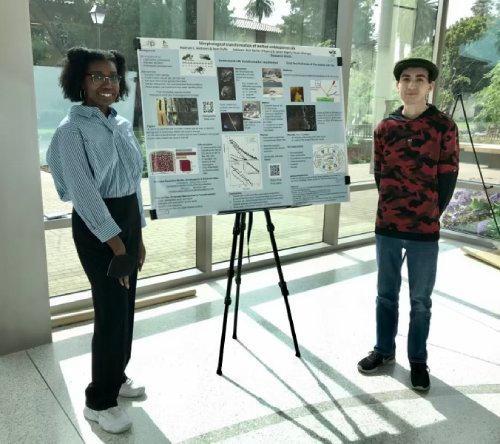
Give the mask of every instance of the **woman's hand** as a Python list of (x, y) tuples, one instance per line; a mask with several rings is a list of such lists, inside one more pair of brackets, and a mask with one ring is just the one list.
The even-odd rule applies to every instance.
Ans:
[[(115, 236), (107, 241), (108, 246), (112, 249), (114, 256), (118, 256), (126, 254), (126, 248), (122, 240), (119, 236)], [(125, 276), (118, 279), (119, 283), (123, 286), (128, 289), (130, 288), (129, 283), (129, 276)]]
[(114, 236), (114, 237), (108, 240), (107, 242), (108, 246), (112, 249), (114, 255), (117, 256), (126, 254), (126, 248), (122, 240), (119, 236)]
[(129, 289), (130, 288), (129, 283), (129, 276), (123, 276), (125, 277), (118, 278), (119, 283), (127, 289)]
[(139, 247), (138, 265), (138, 269), (140, 272), (145, 261), (146, 255), (146, 250), (143, 242), (142, 239), (141, 239)]

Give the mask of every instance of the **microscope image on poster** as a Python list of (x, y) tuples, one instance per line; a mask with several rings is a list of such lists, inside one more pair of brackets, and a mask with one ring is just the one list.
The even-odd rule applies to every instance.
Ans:
[(234, 72), (234, 68), (230, 67), (217, 67), (217, 75), (219, 91), (219, 100), (236, 100), (236, 92)]
[(156, 98), (156, 104), (157, 118), (158, 126), (169, 126), (176, 125), (180, 126), (187, 125), (199, 125), (197, 98)]
[(283, 97), (282, 69), (278, 68), (262, 68), (263, 97)]
[(186, 174), (188, 175), (199, 174), (199, 165), (197, 148), (192, 148), (188, 149), (162, 149), (150, 152), (150, 158), (151, 172), (153, 175), (164, 174)]
[(258, 101), (244, 101), (242, 102), (243, 110), (243, 119), (246, 120), (253, 121), (257, 121), (261, 120), (261, 103)]
[(221, 113), (221, 121), (222, 131), (226, 132), (227, 131), (244, 131), (244, 122), (243, 124), (244, 117), (243, 113), (237, 112), (233, 113), (229, 113)]
[(286, 105), (287, 127), (287, 131), (291, 132), (294, 131), (317, 131), (316, 120), (316, 114), (314, 105)]

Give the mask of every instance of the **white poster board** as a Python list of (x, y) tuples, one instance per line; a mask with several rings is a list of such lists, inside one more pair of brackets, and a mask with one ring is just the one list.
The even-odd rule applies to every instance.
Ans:
[(341, 202), (349, 199), (340, 50), (336, 48), (310, 47), (269, 44), (191, 40), (139, 38), (138, 58), (144, 128), (153, 215), (159, 218), (214, 214), (224, 212)]

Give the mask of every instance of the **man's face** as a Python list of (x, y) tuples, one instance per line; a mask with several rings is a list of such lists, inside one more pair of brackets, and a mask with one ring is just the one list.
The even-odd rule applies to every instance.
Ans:
[(434, 87), (434, 82), (429, 82), (428, 75), (429, 75), (427, 70), (423, 68), (406, 68), (401, 74), (400, 79), (397, 83), (398, 92), (402, 100), (405, 105), (424, 105), (427, 100), (427, 96)]

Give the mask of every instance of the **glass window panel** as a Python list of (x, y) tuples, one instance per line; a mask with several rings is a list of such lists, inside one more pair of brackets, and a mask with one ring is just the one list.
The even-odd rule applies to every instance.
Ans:
[[(270, 214), (275, 230), (275, 237), (278, 249), (281, 250), (293, 247), (315, 243), (322, 241), (322, 231), (324, 215), (323, 206), (307, 206), (291, 209), (271, 210)], [(234, 214), (213, 216), (213, 263), (225, 261), (230, 259), (232, 240), (232, 231), (235, 218)], [(272, 251), (269, 234), (267, 228), (264, 213), (260, 211), (254, 213), (254, 218), (250, 242), (250, 255), (266, 253)], [(247, 254), (246, 243), (245, 244), (245, 255)]]
[[(147, 249), (146, 261), (139, 276), (141, 279), (195, 267), (195, 217), (170, 220), (158, 220), (148, 224), (143, 230), (144, 243)], [(80, 264), (72, 238), (71, 227), (45, 231), (49, 285), (49, 297), (90, 289), (90, 285)]]
[[(401, 106), (392, 72), (394, 64), (400, 59), (413, 56), (431, 59), (434, 40), (438, 4), (438, 0), (362, 0), (355, 2), (349, 85), (349, 99), (346, 123), (349, 165), (349, 171), (352, 182), (373, 181), (373, 176), (370, 170), (373, 146), (373, 130), (376, 124), (393, 110)], [(373, 231), (378, 197), (377, 189), (367, 191), (351, 193), (351, 202), (341, 204), (339, 237), (343, 237)]]
[[(500, 3), (496, 0), (464, 1), (460, 8), (450, 8), (447, 18), (446, 33), (438, 95), (438, 102), (441, 108), (451, 113), (458, 94), (462, 94), (465, 109), (480, 167), (478, 168), (469, 137), (463, 110), (459, 102), (454, 114), (454, 118), (459, 128), (461, 148), (459, 178), (463, 180), (480, 181), (482, 176), (487, 183), (500, 184), (500, 52), (498, 28), (500, 30)], [(465, 188), (457, 188), (442, 220), (443, 227), (452, 230), (498, 240), (500, 236), (495, 225), (484, 191), (475, 191)], [(489, 196), (498, 221), (500, 224), (500, 193), (489, 190)]]
[[(46, 152), (54, 131), (65, 116), (72, 103), (63, 98), (58, 82), (61, 70), (61, 63), (68, 49), (74, 46), (99, 47), (103, 49), (117, 49), (125, 55), (129, 71), (127, 77), (130, 92), (126, 100), (115, 104), (117, 111), (132, 122), (138, 139), (144, 146), (140, 94), (137, 81), (137, 59), (134, 41), (136, 37), (196, 38), (196, 0), (164, 0), (160, 1), (142, 0), (106, 0), (106, 13), (103, 25), (93, 25), (89, 12), (94, 3), (84, 0), (64, 1), (42, 0), (30, 0), (30, 13), (38, 126), (39, 150), (44, 214), (52, 216), (71, 213), (71, 204), (60, 201), (46, 164)], [(149, 221), (144, 233), (148, 256), (141, 277), (157, 275), (195, 266), (195, 218)], [(68, 293), (88, 288), (89, 284), (86, 280), (75, 252), (71, 237), (71, 229), (51, 230), (46, 232), (50, 295)], [(150, 200), (148, 179), (144, 178), (142, 184), (144, 204), (149, 206)]]
[[(250, 2), (246, 0), (214, 0), (214, 40), (292, 44), (310, 46), (315, 46), (321, 43), (335, 43), (338, 0), (277, 0), (266, 2)], [(249, 3), (257, 4), (257, 7), (249, 9), (245, 8)], [(268, 8), (264, 7), (267, 2), (271, 6)], [(259, 12), (263, 13), (259, 18)]]
[[(456, 101), (457, 94), (462, 94), (465, 109), (477, 154), (485, 180), (496, 184), (500, 183), (500, 42), (498, 31), (500, 27), (500, 3), (496, 0), (473, 1), (464, 2), (461, 8), (450, 9), (447, 19), (447, 26), (439, 87), (438, 103), (443, 110), (451, 113)], [(462, 108), (459, 103), (454, 115), (460, 132), (461, 151), (459, 179), (480, 181), (480, 174), (476, 164), (470, 141)]]
[(50, 297), (89, 289), (90, 286), (81, 265), (73, 242), (71, 228), (62, 228), (64, 229), (46, 230), (45, 234), (47, 261), (49, 292)]
[(362, 0), (355, 2), (349, 87), (349, 99), (346, 123), (347, 131), (348, 154), (352, 182), (359, 181), (373, 180), (369, 166), (371, 160), (373, 127), (383, 118), (400, 105), (392, 73), (393, 65), (400, 59), (413, 56), (431, 59), (434, 40), (438, 0)]
[[(457, 188), (442, 218), (442, 227), (451, 230), (474, 235), (491, 239), (500, 240), (500, 234), (497, 229), (491, 210), (484, 191), (474, 191), (464, 188)], [(497, 222), (500, 227), (500, 192), (492, 192), (489, 196)]]
[(341, 204), (340, 220), (339, 224), (339, 238), (357, 235), (366, 233), (373, 232), (375, 224), (378, 197), (378, 193), (376, 189), (352, 192), (350, 198), (350, 202)]
[(196, 245), (196, 217), (187, 217), (189, 218), (165, 219), (153, 221), (149, 221), (147, 227), (143, 229), (144, 242), (147, 249), (147, 254), (146, 261), (140, 274), (141, 278), (149, 277), (195, 267), (196, 263), (195, 251)]
[[(244, 8), (249, 4), (248, 0), (214, 0), (214, 40), (292, 44), (312, 46), (321, 45), (331, 45), (335, 44), (338, 0), (273, 0), (268, 14), (263, 10), (260, 19), (256, 10), (254, 15)], [(324, 206), (311, 206), (309, 207), (271, 211), (276, 228), (275, 234), (279, 250), (322, 241), (324, 214)], [(213, 262), (228, 260), (230, 253), (234, 215), (226, 215), (213, 217)], [(251, 255), (271, 251), (263, 213), (257, 212), (255, 216), (251, 245)]]

